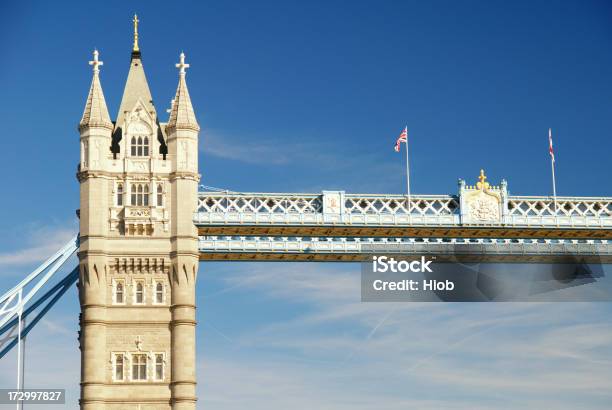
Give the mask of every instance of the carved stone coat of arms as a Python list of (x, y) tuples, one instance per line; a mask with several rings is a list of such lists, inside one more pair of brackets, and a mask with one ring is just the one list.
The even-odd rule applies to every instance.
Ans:
[(501, 221), (501, 206), (502, 200), (499, 190), (491, 186), (485, 181), (486, 177), (483, 170), (481, 170), (479, 181), (475, 186), (465, 192), (465, 204), (467, 208), (467, 217), (470, 223), (492, 223)]

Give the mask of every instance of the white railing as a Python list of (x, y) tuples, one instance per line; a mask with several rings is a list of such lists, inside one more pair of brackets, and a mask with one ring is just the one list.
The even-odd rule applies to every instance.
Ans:
[(345, 198), (344, 211), (349, 214), (372, 215), (401, 215), (428, 216), (437, 216), (458, 215), (459, 205), (458, 199), (452, 196), (441, 196), (432, 195), (411, 197), (410, 206), (408, 206), (408, 200), (406, 196), (386, 195), (359, 195), (347, 194)]
[(533, 217), (545, 217), (549, 216), (568, 217), (612, 217), (612, 198), (568, 197), (558, 197), (555, 205), (555, 201), (550, 197), (512, 196), (508, 202), (508, 212), (510, 216)]
[(198, 199), (198, 213), (260, 213), (283, 214), (289, 213), (294, 214), (313, 214), (322, 212), (322, 206), (320, 195), (312, 194), (260, 194), (254, 193), (250, 194), (216, 193), (200, 192)]
[[(442, 195), (413, 195), (409, 205), (406, 195), (378, 195), (336, 194), (340, 201), (331, 212), (326, 206), (326, 194), (224, 193), (199, 192), (198, 208), (193, 221), (198, 225), (231, 225), (235, 224), (254, 225), (319, 225), (332, 224), (373, 226), (377, 225), (390, 226), (462, 226), (461, 200), (458, 196)], [(612, 198), (570, 197), (557, 197), (556, 205), (551, 197), (509, 196), (503, 206), (499, 223), (488, 223), (489, 226), (530, 227), (562, 227), (612, 228)]]

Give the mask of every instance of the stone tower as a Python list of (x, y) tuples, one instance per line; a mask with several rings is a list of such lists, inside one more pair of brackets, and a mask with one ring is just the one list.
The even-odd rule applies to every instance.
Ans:
[(98, 52), (94, 50), (92, 81), (82, 119), (79, 124), (81, 150), (77, 176), (80, 184), (80, 276), (78, 285), (80, 303), (81, 409), (151, 410), (196, 408), (195, 329), (195, 288), (198, 266), (197, 230), (193, 223), (193, 214), (197, 206), (198, 175), (198, 139), (199, 129), (186, 85), (184, 54), (180, 55), (178, 86), (167, 123), (160, 122), (147, 83), (138, 42), (138, 18), (134, 16), (134, 41), (127, 80), (116, 121), (111, 122), (100, 81)]

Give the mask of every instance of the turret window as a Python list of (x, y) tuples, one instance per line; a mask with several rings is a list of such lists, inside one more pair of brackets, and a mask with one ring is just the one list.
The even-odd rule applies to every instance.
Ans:
[(163, 304), (164, 300), (164, 286), (162, 282), (157, 282), (155, 286), (155, 298), (154, 300), (155, 304)]
[(124, 355), (122, 354), (115, 354), (114, 363), (114, 374), (113, 376), (115, 381), (123, 381), (124, 379)]
[(115, 283), (114, 296), (114, 303), (117, 304), (124, 304), (125, 302), (125, 289), (123, 281), (118, 281)]
[(138, 281), (135, 285), (134, 292), (134, 304), (144, 304), (144, 284), (142, 281)]
[(156, 354), (154, 355), (155, 359), (155, 380), (160, 381), (164, 380), (164, 355), (162, 354)]
[(148, 185), (144, 185), (143, 190), (143, 204), (144, 206), (148, 206), (149, 204), (149, 187)]
[(123, 206), (123, 196), (124, 192), (123, 188), (123, 184), (119, 184), (117, 185), (116, 198), (116, 205), (119, 206)]
[(149, 186), (146, 184), (131, 184), (131, 206), (149, 206)]
[(161, 207), (162, 205), (163, 207), (163, 188), (162, 184), (158, 184), (157, 187), (157, 206)]
[(136, 157), (145, 156), (149, 156), (149, 138), (145, 136), (139, 136), (137, 137), (135, 136), (131, 138), (130, 143), (131, 148), (130, 150), (131, 156)]

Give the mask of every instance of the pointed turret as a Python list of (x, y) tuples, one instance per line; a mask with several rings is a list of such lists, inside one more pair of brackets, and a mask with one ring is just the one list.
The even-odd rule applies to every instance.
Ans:
[(99, 54), (97, 50), (93, 51), (93, 60), (88, 63), (93, 66), (93, 77), (84, 112), (79, 125), (81, 148), (81, 160), (79, 166), (79, 172), (83, 172), (103, 169), (108, 150), (111, 145), (111, 135), (113, 127), (108, 111), (99, 78), (99, 68), (103, 63), (99, 59)]
[(189, 64), (185, 64), (185, 53), (180, 53), (180, 62), (176, 66), (179, 70), (179, 81), (175, 97), (171, 108), (169, 120), (167, 126), (167, 130), (170, 131), (176, 129), (191, 129), (199, 132), (200, 127), (197, 122), (189, 94), (185, 77), (186, 73), (185, 69), (189, 67)]
[(93, 66), (93, 77), (82, 118), (79, 124), (79, 129), (82, 129), (86, 127), (100, 127), (112, 129), (112, 125), (100, 81), (99, 76), (100, 71), (99, 66), (103, 65), (103, 61), (99, 61), (99, 52), (94, 49), (93, 56), (93, 60), (88, 63)]
[(154, 118), (156, 118), (156, 111), (154, 107), (152, 98), (143, 67), (141, 58), (141, 54), (138, 43), (138, 26), (139, 20), (135, 14), (134, 21), (134, 41), (131, 56), (130, 67), (121, 102), (116, 122), (116, 127), (122, 127), (125, 117), (125, 113), (131, 111), (139, 100), (143, 103), (148, 113)]
[[(198, 232), (193, 221), (193, 214), (198, 206), (198, 188), (200, 177), (198, 170), (198, 138), (199, 128), (192, 106), (185, 79), (185, 55), (181, 53), (179, 64), (175, 64), (179, 71), (179, 81), (175, 97), (171, 109), (169, 121), (166, 127), (170, 177), (170, 199), (171, 203), (169, 231), (171, 236), (173, 273), (170, 277), (172, 289), (172, 316), (171, 329), (173, 340), (194, 340), (196, 328), (184, 325), (188, 323), (195, 323), (195, 285), (197, 276), (198, 256)], [(187, 349), (180, 343), (172, 343), (170, 352), (173, 364), (171, 378), (172, 402), (185, 403), (184, 409), (196, 409), (196, 404), (190, 398), (195, 397), (196, 373), (192, 364), (195, 360), (195, 349)]]

